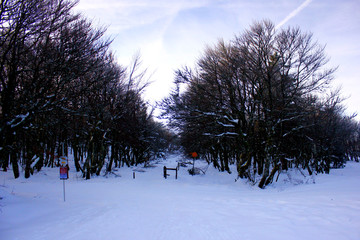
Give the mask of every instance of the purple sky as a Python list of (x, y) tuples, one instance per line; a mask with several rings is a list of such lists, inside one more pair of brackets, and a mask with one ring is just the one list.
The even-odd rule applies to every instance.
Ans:
[(145, 93), (145, 97), (152, 103), (161, 99), (168, 94), (172, 86), (174, 71), (184, 65), (192, 66), (201, 55), (206, 45), (213, 45), (222, 37), (226, 42), (245, 30), (256, 20), (269, 19), (279, 26), (298, 26), (305, 32), (313, 32), (315, 40), (326, 46), (326, 53), (330, 58), (329, 67), (339, 66), (338, 70), (335, 75), (334, 88), (341, 86), (343, 96), (349, 96), (345, 103), (350, 113), (359, 112), (358, 120), (360, 120), (360, 1), (356, 0), (229, 0), (103, 0), (81, 0), (74, 10), (82, 12), (88, 18), (93, 20), (94, 24), (108, 27), (107, 35), (115, 39), (111, 46), (119, 63), (125, 66), (130, 64), (132, 58), (138, 51), (142, 57), (143, 65), (151, 74), (152, 84)]

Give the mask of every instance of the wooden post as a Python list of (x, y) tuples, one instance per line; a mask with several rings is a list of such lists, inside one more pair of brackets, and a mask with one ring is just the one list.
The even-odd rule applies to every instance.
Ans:
[(133, 179), (135, 179), (135, 172), (133, 172)]
[(169, 176), (167, 173), (167, 170), (172, 170), (176, 171), (175, 179), (176, 178), (177, 180), (178, 170), (177, 168), (167, 168), (165, 165), (164, 167), (164, 177), (166, 180), (168, 175)]

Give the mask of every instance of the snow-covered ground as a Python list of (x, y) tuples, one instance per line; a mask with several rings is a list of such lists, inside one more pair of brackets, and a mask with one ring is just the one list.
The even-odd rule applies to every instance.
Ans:
[[(180, 168), (178, 179), (175, 181), (175, 172), (171, 171), (168, 179), (163, 179), (163, 166), (175, 167), (182, 156), (172, 155), (165, 161), (160, 161), (151, 168), (134, 167), (130, 168), (121, 168), (116, 172), (120, 177), (113, 175), (107, 178), (98, 177), (85, 181), (71, 169), (69, 180), (65, 181), (66, 193), (66, 201), (63, 200), (63, 181), (59, 179), (59, 169), (45, 169), (28, 179), (13, 179), (12, 172), (0, 172), (0, 240), (61, 240), (74, 239), (79, 240), (136, 239), (163, 239), (170, 240), (184, 239), (205, 240), (285, 239), (317, 239), (335, 240), (347, 239), (360, 240), (360, 163), (349, 162), (344, 169), (332, 170), (331, 175), (319, 175), (313, 178), (305, 178), (296, 172), (282, 175), (277, 183), (264, 190), (240, 180), (235, 183), (236, 174), (221, 173), (211, 167), (207, 168), (201, 161), (196, 162), (197, 166), (205, 167), (206, 175), (189, 176), (186, 168)], [(137, 175), (133, 180), (133, 170)]]

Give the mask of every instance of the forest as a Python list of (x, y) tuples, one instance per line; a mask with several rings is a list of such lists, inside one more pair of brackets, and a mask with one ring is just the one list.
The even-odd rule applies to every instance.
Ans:
[(167, 148), (167, 142), (171, 135), (163, 126), (153, 118), (151, 112), (141, 95), (147, 84), (144, 80), (145, 71), (140, 71), (141, 60), (137, 56), (129, 67), (118, 66), (110, 49), (111, 40), (104, 38), (105, 29), (95, 29), (90, 22), (80, 15), (71, 12), (76, 2), (64, 0), (10, 0), (1, 2), (1, 48), (0, 53), (1, 77), (1, 127), (0, 131), (1, 165), (5, 171), (11, 163), (15, 179), (19, 176), (19, 167), (24, 170), (26, 179), (35, 171), (39, 171), (44, 166), (56, 167), (58, 157), (63, 155), (67, 156), (70, 148), (74, 158), (76, 170), (83, 173), (84, 178), (89, 179), (92, 174), (99, 175), (103, 168), (109, 173), (113, 167), (134, 165), (147, 162), (162, 152)]
[(64, 0), (1, 0), (0, 17), (0, 167), (6, 172), (11, 164), (15, 179), (24, 171), (25, 179), (45, 167), (57, 167), (59, 156), (73, 154), (76, 171), (81, 172), (84, 179), (89, 179), (94, 175), (107, 174), (117, 167), (147, 164), (175, 147), (181, 150), (186, 157), (193, 151), (220, 171), (230, 171), (230, 165), (236, 165), (239, 178), (247, 179), (262, 188), (271, 183), (283, 172), (291, 168), (305, 169), (309, 174), (329, 173), (331, 168), (340, 168), (349, 160), (360, 160), (360, 126), (353, 115), (346, 115), (340, 91), (332, 88), (331, 84), (336, 68), (328, 68), (325, 47), (314, 40), (311, 33), (304, 33), (297, 26), (277, 30), (271, 21), (263, 20), (255, 23), (228, 42), (221, 41), (205, 50), (194, 68), (185, 67), (177, 70), (173, 89), (169, 96), (158, 104), (167, 125), (153, 116), (153, 110), (143, 98), (143, 91), (147, 87), (146, 72), (141, 66), (141, 57), (137, 57), (127, 66), (122, 66), (117, 63), (111, 49), (111, 39), (105, 38), (106, 28), (94, 28), (91, 21), (72, 10), (78, 1)]

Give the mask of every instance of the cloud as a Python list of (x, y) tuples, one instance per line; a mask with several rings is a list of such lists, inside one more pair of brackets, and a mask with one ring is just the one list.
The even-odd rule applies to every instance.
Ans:
[(280, 28), (281, 27), (285, 24), (291, 19), (297, 15), (313, 1), (311, 0), (307, 0), (303, 3), (297, 8), (284, 18), (276, 27), (276, 29)]

